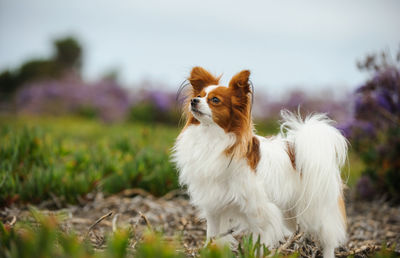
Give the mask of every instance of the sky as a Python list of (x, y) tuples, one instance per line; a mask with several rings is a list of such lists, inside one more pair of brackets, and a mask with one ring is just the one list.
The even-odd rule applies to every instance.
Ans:
[(317, 0), (295, 1), (262, 1), (210, 0), (194, 1), (188, 0), (148, 1), (120, 0), (116, 1), (104, 0), (0, 0), (0, 70), (17, 67), (28, 58), (38, 58), (50, 56), (52, 52), (52, 41), (57, 38), (70, 35), (77, 36), (84, 48), (83, 76), (88, 80), (96, 80), (109, 70), (118, 70), (122, 82), (129, 87), (145, 80), (161, 82), (174, 90), (187, 76), (193, 66), (202, 66), (217, 75), (223, 74), (222, 84), (227, 84), (231, 76), (243, 69), (251, 69), (254, 86), (273, 94), (300, 87), (313, 92), (323, 88), (352, 89), (360, 85), (368, 75), (357, 70), (356, 61), (361, 59), (367, 54), (382, 50), (391, 50), (393, 54), (400, 46), (400, 0), (349, 0), (321, 1)]

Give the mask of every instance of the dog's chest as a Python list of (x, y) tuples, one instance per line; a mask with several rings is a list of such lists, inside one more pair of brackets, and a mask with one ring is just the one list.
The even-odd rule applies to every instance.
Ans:
[(191, 125), (184, 130), (177, 139), (174, 149), (173, 159), (176, 164), (179, 171), (179, 177), (181, 184), (189, 185), (211, 180), (215, 181), (219, 178), (223, 177), (229, 169), (230, 158), (225, 155), (225, 150), (234, 143), (235, 139), (233, 135), (225, 133), (220, 127), (216, 126)]
[(233, 200), (241, 200), (246, 194), (241, 191), (247, 189), (249, 183), (253, 177), (247, 165), (246, 160), (241, 161), (233, 160), (225, 154), (225, 150), (231, 146), (235, 141), (235, 137), (225, 133), (222, 129), (205, 127), (200, 126), (189, 126), (178, 138), (174, 147), (173, 159), (176, 164), (179, 171), (179, 180), (182, 185), (186, 185), (192, 201), (196, 206), (207, 207), (206, 209), (218, 209), (230, 205), (234, 205)]

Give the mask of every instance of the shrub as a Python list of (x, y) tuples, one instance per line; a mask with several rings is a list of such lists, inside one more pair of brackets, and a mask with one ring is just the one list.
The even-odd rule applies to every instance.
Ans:
[(175, 99), (174, 94), (169, 93), (161, 91), (147, 90), (142, 90), (139, 94), (141, 99), (131, 107), (128, 117), (128, 120), (132, 122), (138, 122), (150, 124), (151, 123), (162, 123), (174, 125), (178, 124), (180, 117), (180, 111), (175, 103)]
[(359, 63), (359, 67), (372, 72), (373, 76), (363, 85), (356, 90), (354, 97), (354, 119), (341, 128), (350, 139), (354, 150), (359, 154), (366, 166), (362, 176), (357, 185), (357, 191), (360, 197), (367, 198), (371, 198), (376, 194), (380, 195), (384, 194), (388, 197), (396, 200), (400, 200), (400, 90), (400, 69), (399, 62), (400, 52), (396, 63), (390, 60), (387, 54), (368, 56), (364, 62)]

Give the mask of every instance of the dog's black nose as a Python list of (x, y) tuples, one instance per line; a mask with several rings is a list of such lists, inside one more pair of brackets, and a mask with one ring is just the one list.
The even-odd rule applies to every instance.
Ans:
[(191, 106), (195, 106), (196, 104), (200, 102), (201, 101), (197, 98), (193, 98), (192, 100), (191, 98)]

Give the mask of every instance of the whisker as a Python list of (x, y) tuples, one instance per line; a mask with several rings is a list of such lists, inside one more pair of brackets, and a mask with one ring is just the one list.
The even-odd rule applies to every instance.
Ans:
[(177, 92), (176, 96), (176, 100), (177, 102), (181, 102), (180, 99), (179, 99), (184, 89), (189, 85), (190, 85), (190, 83), (186, 78), (180, 85)]
[(251, 112), (252, 112), (254, 100), (254, 87), (253, 83), (249, 78), (249, 83), (251, 87)]

